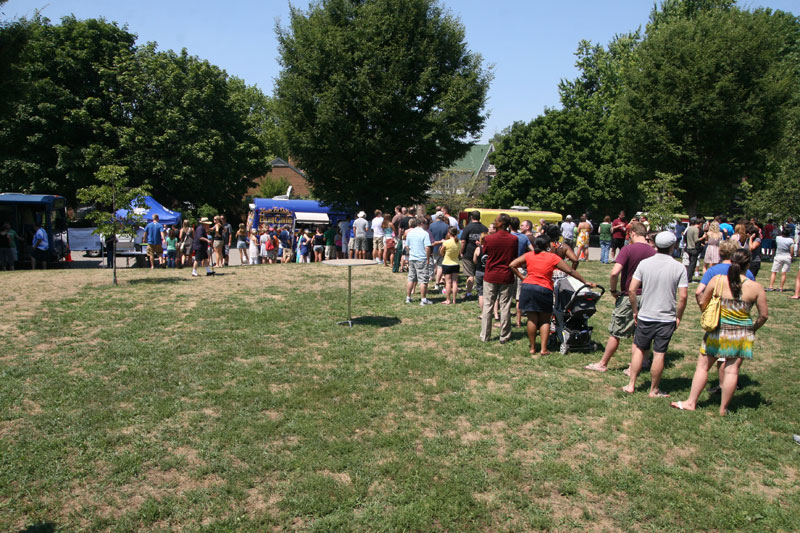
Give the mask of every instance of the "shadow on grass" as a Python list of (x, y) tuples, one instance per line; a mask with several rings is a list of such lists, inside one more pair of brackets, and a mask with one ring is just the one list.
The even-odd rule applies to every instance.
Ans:
[(173, 276), (174, 277), (162, 278), (142, 278), (129, 280), (128, 283), (132, 285), (149, 284), (157, 285), (162, 284), (170, 284), (178, 282), (185, 282), (190, 281), (190, 278), (179, 277)]
[[(673, 395), (678, 391), (688, 391), (691, 389), (692, 377), (682, 377), (668, 378), (662, 377), (659, 386), (660, 389), (672, 395)], [(649, 390), (649, 376), (647, 376), (647, 386)]]
[(42, 523), (40, 524), (35, 524), (28, 527), (19, 531), (19, 533), (52, 533), (56, 531), (55, 524), (51, 523)]
[(674, 367), (676, 360), (683, 360), (685, 357), (685, 353), (672, 350), (668, 350), (665, 354), (664, 361), (664, 367), (665, 369)]
[(396, 317), (374, 316), (363, 316), (353, 318), (354, 325), (363, 325), (382, 328), (385, 327), (389, 327), (397, 325), (401, 323), (400, 319)]
[(734, 393), (733, 397), (729, 405), (729, 410), (736, 413), (740, 408), (753, 409), (757, 409), (761, 407), (768, 407), (773, 403), (766, 399), (757, 391), (749, 391), (751, 392), (739, 393)]

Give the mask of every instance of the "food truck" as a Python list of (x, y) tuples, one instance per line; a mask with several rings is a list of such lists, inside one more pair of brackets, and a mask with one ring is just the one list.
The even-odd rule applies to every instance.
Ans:
[(64, 259), (69, 251), (69, 240), (67, 230), (67, 221), (66, 200), (63, 196), (53, 195), (25, 194), (17, 193), (0, 193), (0, 223), (8, 222), (18, 235), (23, 238), (23, 242), (18, 246), (20, 264), (30, 261), (35, 223), (39, 223), (45, 230), (48, 236), (49, 252), (49, 262), (58, 262)]
[(522, 221), (527, 220), (531, 222), (534, 228), (538, 228), (540, 224), (540, 220), (544, 219), (546, 223), (553, 224), (561, 222), (563, 217), (558, 213), (546, 211), (535, 211), (523, 206), (514, 206), (508, 209), (490, 209), (477, 207), (467, 208), (459, 214), (459, 227), (463, 228), (469, 221), (469, 214), (473, 211), (478, 210), (481, 214), (481, 222), (487, 227), (502, 213), (519, 218)]
[(255, 198), (250, 206), (250, 210), (247, 221), (247, 229), (274, 226), (290, 226), (293, 234), (296, 227), (305, 227), (335, 225), (340, 221), (348, 218), (348, 214), (342, 211), (321, 204), (314, 200), (305, 200), (274, 198)]

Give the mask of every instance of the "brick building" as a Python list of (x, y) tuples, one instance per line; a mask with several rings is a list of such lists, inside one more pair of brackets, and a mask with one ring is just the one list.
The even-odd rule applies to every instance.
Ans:
[(256, 178), (254, 187), (250, 188), (246, 195), (250, 197), (258, 197), (261, 183), (265, 178), (279, 179), (285, 179), (292, 187), (292, 197), (299, 197), (301, 198), (310, 196), (310, 189), (304, 173), (300, 169), (280, 158), (277, 158), (270, 162), (271, 167), (271, 171), (264, 176)]

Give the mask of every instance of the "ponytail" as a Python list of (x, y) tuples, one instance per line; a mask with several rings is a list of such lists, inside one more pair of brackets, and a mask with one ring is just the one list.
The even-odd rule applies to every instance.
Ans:
[(728, 280), (731, 292), (734, 299), (738, 299), (740, 295), (742, 283), (741, 278), (742, 273), (747, 271), (750, 261), (750, 252), (746, 249), (738, 249), (733, 254), (731, 258), (731, 265), (728, 271)]
[(533, 245), (535, 255), (545, 251), (549, 248), (551, 242), (549, 238), (544, 236), (540, 236), (535, 239)]

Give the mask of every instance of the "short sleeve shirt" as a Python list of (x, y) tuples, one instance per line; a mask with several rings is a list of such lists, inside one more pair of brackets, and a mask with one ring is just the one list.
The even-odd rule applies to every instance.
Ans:
[(680, 263), (667, 254), (657, 254), (649, 258), (642, 260), (638, 265), (632, 277), (642, 283), (642, 293), (640, 301), (638, 315), (640, 319), (655, 322), (674, 322), (676, 318), (677, 303), (676, 292), (678, 288), (688, 287), (688, 280), (686, 268)]
[(447, 238), (441, 246), (445, 250), (444, 257), (442, 261), (442, 265), (452, 266), (458, 264), (459, 255), (461, 246), (459, 242), (451, 238)]
[[(430, 232), (432, 236), (432, 241), (439, 241), (445, 239), (448, 233), (449, 229), (449, 225), (445, 222), (438, 220), (431, 224), (430, 228)], [(438, 245), (433, 248), (434, 253), (439, 253), (439, 247)]]
[(510, 284), (514, 282), (514, 275), (509, 266), (510, 263), (517, 257), (518, 243), (518, 239), (505, 230), (500, 230), (493, 234), (486, 236), (485, 241), (484, 252), (487, 257), (484, 278), (485, 282), (497, 284)]
[(203, 238), (207, 238), (208, 234), (204, 225), (200, 223), (195, 229), (194, 235), (194, 239), (192, 245), (193, 250), (200, 250), (208, 246), (208, 243), (201, 240)]
[(626, 236), (627, 220), (620, 218), (618, 218), (613, 221), (612, 225), (615, 226), (622, 225), (622, 227), (614, 230), (611, 236), (616, 239), (624, 239)]
[(623, 247), (617, 256), (615, 262), (621, 265), (622, 269), (620, 274), (621, 290), (626, 295), (630, 285), (631, 276), (634, 273), (640, 262), (657, 254), (652, 247), (644, 243), (633, 243), (633, 244)]
[[(39, 228), (36, 232), (33, 239), (33, 244), (35, 244), (37, 249), (45, 251), (49, 249), (49, 244), (47, 234), (44, 228)], [(36, 244), (38, 240), (38, 245)]]
[[(726, 263), (720, 263), (709, 268), (703, 276), (700, 282), (700, 285), (706, 285), (717, 275), (727, 275), (730, 268), (730, 264)], [(749, 269), (746, 273), (747, 278), (754, 281), (755, 279)]]
[(146, 225), (145, 230), (147, 244), (154, 245), (161, 245), (162, 241), (161, 233), (164, 231), (163, 226), (159, 223), (155, 222), (151, 222)]
[(365, 218), (358, 218), (354, 221), (353, 226), (355, 233), (356, 238), (366, 237), (367, 228), (369, 224)]
[(474, 254), (475, 248), (480, 239), (480, 236), (484, 233), (488, 233), (488, 228), (484, 225), (482, 223), (473, 221), (466, 226), (462, 232), (461, 240), (466, 242), (465, 247), (463, 251), (464, 257), (471, 261)]
[(787, 237), (780, 236), (776, 238), (776, 249), (775, 256), (790, 256), (790, 248), (793, 246), (794, 242), (791, 238)]
[(407, 232), (406, 237), (406, 241), (409, 252), (409, 261), (422, 261), (427, 258), (426, 247), (430, 247), (431, 243), (429, 235), (427, 231), (418, 227)]
[(530, 242), (528, 238), (525, 234), (519, 233), (511, 233), (519, 240), (518, 249), (518, 257), (523, 255), (530, 250), (528, 247)]
[(536, 285), (553, 290), (553, 285), (552, 274), (561, 259), (558, 255), (548, 252), (535, 253), (530, 251), (525, 254), (527, 273), (524, 283)]
[(325, 231), (324, 235), (326, 242), (326, 246), (335, 246), (335, 239), (337, 231), (335, 227), (330, 227)]

